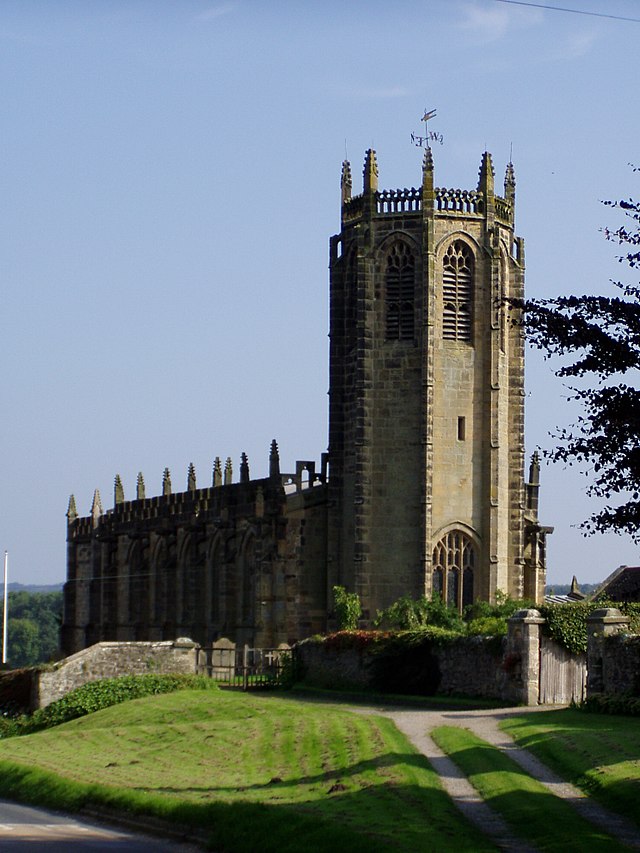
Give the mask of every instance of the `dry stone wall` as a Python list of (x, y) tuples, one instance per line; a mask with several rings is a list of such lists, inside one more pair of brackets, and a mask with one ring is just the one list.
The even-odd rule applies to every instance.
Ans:
[(635, 696), (640, 695), (640, 635), (619, 635), (606, 638), (601, 672), (602, 680), (600, 692), (610, 695), (616, 695), (627, 694)]
[[(437, 694), (503, 699), (507, 690), (507, 676), (502, 667), (503, 653), (502, 647), (494, 638), (478, 637), (465, 637), (445, 644), (431, 647), (431, 655), (437, 659), (440, 676)], [(372, 687), (372, 655), (369, 649), (344, 649), (328, 648), (321, 642), (307, 641), (296, 645), (296, 655), (306, 683), (317, 687), (341, 689)]]
[(61, 698), (69, 692), (89, 682), (123, 675), (160, 674), (194, 674), (196, 662), (196, 645), (187, 638), (181, 640), (156, 642), (106, 642), (98, 643), (67, 658), (54, 665), (52, 669), (40, 671), (33, 684), (32, 709), (42, 708)]

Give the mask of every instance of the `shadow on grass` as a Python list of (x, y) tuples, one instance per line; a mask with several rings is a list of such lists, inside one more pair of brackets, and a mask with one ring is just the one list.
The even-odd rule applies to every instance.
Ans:
[(584, 802), (583, 798), (569, 797), (560, 798), (547, 790), (511, 759), (489, 744), (479, 744), (447, 750), (449, 757), (469, 778), (489, 806), (503, 816), (514, 831), (532, 842), (538, 848), (545, 851), (564, 851), (578, 848), (573, 846), (575, 839), (580, 838), (580, 849), (588, 850), (592, 853), (613, 853), (624, 848), (620, 842), (578, 814), (572, 807), (576, 801)]
[(318, 688), (299, 683), (290, 691), (278, 693), (279, 697), (304, 702), (312, 702), (316, 704), (344, 704), (370, 706), (375, 705), (386, 706), (390, 711), (395, 706), (402, 709), (413, 708), (417, 710), (450, 711), (479, 710), (505, 707), (505, 702), (480, 698), (445, 696), (426, 696), (391, 694), (363, 690), (359, 691), (332, 690), (327, 688)]
[(170, 793), (180, 794), (210, 792), (237, 792), (258, 791), (268, 789), (276, 789), (283, 790), (303, 785), (314, 785), (325, 782), (329, 787), (333, 784), (360, 774), (401, 765), (424, 769), (429, 766), (427, 760), (421, 755), (417, 753), (400, 753), (390, 752), (374, 758), (357, 762), (344, 769), (327, 771), (322, 773), (287, 779), (275, 778), (259, 784), (247, 785), (194, 787), (182, 788), (165, 787), (149, 788), (134, 788), (130, 790), (152, 790), (159, 793)]
[(464, 853), (485, 853), (496, 849), (458, 814), (442, 790), (413, 784), (381, 785), (326, 794), (322, 799), (296, 804), (258, 804), (238, 802), (193, 803), (180, 800), (177, 796), (153, 794), (74, 782), (44, 771), (0, 761), (0, 796), (70, 812), (80, 812), (89, 807), (105, 808), (127, 816), (145, 815), (205, 834), (212, 849), (222, 849), (239, 853), (298, 853), (303, 850), (313, 853), (334, 853), (345, 850), (351, 853), (376, 853), (385, 851), (430, 850), (455, 850)]
[(637, 765), (637, 758), (640, 753), (640, 720), (606, 715), (594, 715), (571, 709), (513, 718), (505, 730), (514, 737), (518, 745), (534, 754), (537, 758), (563, 778), (575, 784), (613, 812), (621, 815), (640, 827), (640, 816), (637, 805), (640, 795), (640, 771)]

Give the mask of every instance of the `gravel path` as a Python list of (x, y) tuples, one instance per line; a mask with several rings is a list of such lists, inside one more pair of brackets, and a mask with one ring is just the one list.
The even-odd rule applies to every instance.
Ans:
[(535, 849), (514, 836), (503, 820), (484, 801), (453, 762), (442, 752), (429, 735), (434, 728), (445, 725), (467, 728), (483, 739), (504, 751), (530, 775), (541, 782), (554, 794), (569, 802), (582, 817), (601, 828), (628, 848), (640, 850), (640, 830), (627, 820), (606, 810), (575, 787), (559, 778), (528, 751), (517, 747), (513, 739), (499, 728), (500, 721), (518, 714), (551, 710), (553, 706), (547, 706), (455, 711), (418, 711), (380, 707), (368, 709), (369, 713), (373, 712), (391, 718), (399, 729), (429, 761), (439, 775), (445, 789), (462, 812), (484, 832), (503, 850), (515, 853), (532, 853)]

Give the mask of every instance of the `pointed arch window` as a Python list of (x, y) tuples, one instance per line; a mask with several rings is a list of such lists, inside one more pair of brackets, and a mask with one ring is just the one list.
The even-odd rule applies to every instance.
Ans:
[(453, 242), (449, 247), (443, 259), (443, 338), (447, 340), (472, 341), (474, 260), (471, 250), (464, 242), (459, 240)]
[(385, 285), (386, 335), (387, 341), (404, 340), (413, 340), (415, 332), (415, 258), (408, 246), (402, 242), (397, 242), (390, 249), (386, 258)]
[(432, 588), (443, 600), (459, 609), (473, 602), (473, 590), (476, 556), (474, 543), (468, 535), (459, 530), (453, 530), (446, 534), (435, 546), (433, 554), (433, 565)]

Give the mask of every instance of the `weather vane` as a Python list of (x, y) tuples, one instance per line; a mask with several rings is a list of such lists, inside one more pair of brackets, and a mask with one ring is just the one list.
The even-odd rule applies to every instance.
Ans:
[(424, 114), (421, 120), (425, 123), (424, 135), (417, 135), (411, 132), (411, 142), (416, 146), (429, 148), (432, 141), (437, 142), (442, 145), (444, 140), (442, 133), (428, 130), (428, 121), (436, 116), (436, 110), (434, 109), (429, 111), (425, 110)]

